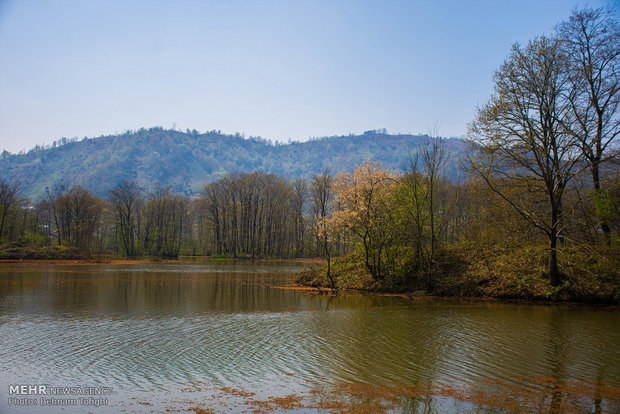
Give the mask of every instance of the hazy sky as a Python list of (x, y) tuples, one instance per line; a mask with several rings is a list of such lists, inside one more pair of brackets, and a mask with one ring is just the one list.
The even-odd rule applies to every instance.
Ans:
[[(390, 132), (429, 133), (436, 125), (443, 136), (462, 136), (478, 105), (486, 101), (492, 91), (492, 74), (506, 57), (512, 42), (525, 42), (539, 34), (549, 33), (555, 24), (567, 18), (575, 7), (587, 2), (574, 0), (475, 1), (366, 1), (320, 0), (310, 1), (186, 1), (0, 0), (0, 147), (14, 152), (64, 137), (89, 137), (152, 126), (203, 131), (217, 129), (283, 141), (385, 128)], [(610, 2), (589, 0), (591, 8)]]

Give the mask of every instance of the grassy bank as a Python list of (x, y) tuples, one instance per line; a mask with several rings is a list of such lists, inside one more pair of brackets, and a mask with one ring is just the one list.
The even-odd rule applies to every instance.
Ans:
[[(374, 280), (364, 265), (363, 257), (357, 252), (334, 260), (332, 271), (338, 288), (377, 292), (428, 294), (440, 296), (485, 297), (508, 299), (568, 301), (595, 303), (620, 303), (620, 248), (603, 246), (564, 246), (559, 250), (558, 259), (563, 278), (562, 285), (555, 287), (550, 284), (545, 270), (548, 251), (544, 245), (525, 244), (509, 246), (486, 246), (462, 244), (447, 248), (441, 252), (429, 270), (427, 266), (420, 265), (409, 251), (401, 252), (400, 259), (394, 260), (389, 275), (380, 280)], [(325, 266), (307, 267), (297, 278), (297, 282), (305, 286), (328, 287)], [(425, 287), (424, 280), (430, 270), (433, 289), (429, 292)]]

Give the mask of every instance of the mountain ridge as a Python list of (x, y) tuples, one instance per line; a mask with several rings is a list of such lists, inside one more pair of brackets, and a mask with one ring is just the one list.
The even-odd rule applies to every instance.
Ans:
[[(229, 135), (216, 131), (205, 132), (168, 130), (156, 127), (117, 134), (79, 140), (63, 140), (60, 145), (46, 148), (36, 147), (28, 152), (13, 155), (3, 152), (0, 158), (0, 177), (19, 182), (23, 195), (35, 200), (44, 197), (46, 190), (60, 184), (73, 185), (79, 184), (102, 197), (118, 183), (127, 180), (133, 180), (149, 192), (157, 183), (171, 187), (173, 191), (190, 196), (199, 192), (205, 183), (216, 180), (228, 173), (258, 171), (280, 175), (289, 179), (308, 178), (322, 170), (324, 166), (330, 167), (333, 173), (352, 170), (355, 166), (367, 160), (380, 161), (384, 168), (400, 169), (408, 164), (410, 156), (432, 139), (428, 135), (388, 134), (383, 131), (368, 131), (363, 134), (317, 138), (302, 142), (272, 143), (266, 139), (251, 137), (246, 139), (239, 134)], [(452, 180), (458, 177), (459, 159), (466, 149), (465, 140), (458, 138), (444, 138), (445, 146), (450, 158), (443, 174)]]

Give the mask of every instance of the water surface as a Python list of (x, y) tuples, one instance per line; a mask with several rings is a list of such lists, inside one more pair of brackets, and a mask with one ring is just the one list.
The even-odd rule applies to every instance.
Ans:
[[(406, 384), (427, 384), (483, 388), (499, 383), (534, 391), (543, 386), (534, 378), (550, 378), (563, 384), (576, 380), (615, 388), (620, 387), (620, 314), (617, 309), (564, 305), (540, 305), (458, 300), (411, 300), (406, 298), (356, 294), (329, 296), (288, 289), (300, 266), (285, 262), (230, 262), (189, 261), (177, 263), (114, 265), (0, 265), (0, 412), (55, 412), (48, 407), (27, 408), (8, 405), (9, 384), (47, 384), (52, 386), (111, 387), (115, 390), (106, 407), (90, 408), (91, 412), (163, 412), (168, 409), (188, 409), (198, 403), (218, 409), (211, 391), (188, 396), (188, 391), (200, 390), (199, 383), (216, 390), (228, 387), (265, 396), (303, 392), (322, 384), (368, 384), (390, 387)], [(600, 410), (611, 412), (617, 408), (615, 400), (597, 402)], [(446, 400), (437, 399), (430, 408), (445, 409)]]

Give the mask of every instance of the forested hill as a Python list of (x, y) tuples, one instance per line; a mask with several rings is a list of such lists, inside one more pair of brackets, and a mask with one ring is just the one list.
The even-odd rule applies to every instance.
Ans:
[[(327, 166), (335, 173), (343, 170), (352, 171), (355, 166), (369, 159), (382, 162), (385, 169), (399, 169), (408, 164), (410, 154), (415, 154), (421, 145), (429, 143), (429, 136), (391, 135), (371, 130), (363, 134), (316, 139), (309, 141), (274, 145), (264, 139), (256, 138), (245, 139), (239, 135), (227, 135), (214, 131), (202, 134), (195, 131), (184, 132), (156, 127), (110, 136), (80, 140), (61, 140), (49, 148), (38, 147), (24, 154), (11, 155), (4, 152), (0, 158), (0, 176), (11, 181), (16, 180), (20, 183), (21, 194), (35, 200), (45, 194), (45, 190), (59, 184), (75, 185), (79, 184), (102, 197), (118, 183), (127, 180), (134, 180), (147, 191), (152, 189), (156, 183), (171, 187), (174, 191), (188, 195), (199, 192), (204, 183), (215, 180), (230, 172), (261, 171), (281, 175), (291, 179), (310, 177)], [(451, 156), (443, 174), (454, 180), (457, 176), (459, 159), (467, 147), (462, 139), (445, 139), (446, 150)]]

